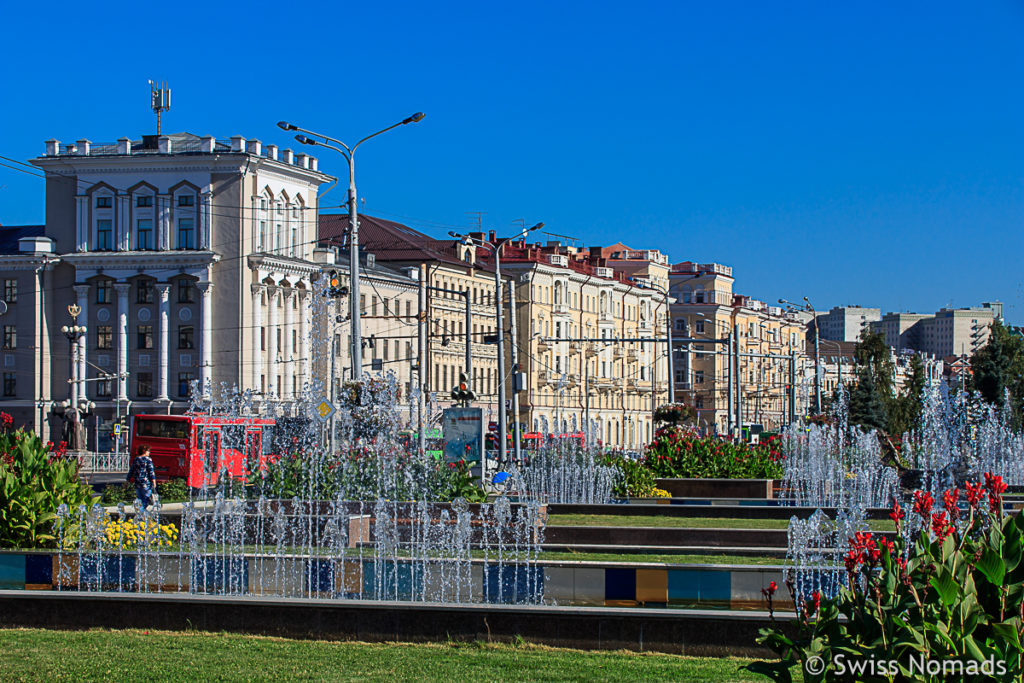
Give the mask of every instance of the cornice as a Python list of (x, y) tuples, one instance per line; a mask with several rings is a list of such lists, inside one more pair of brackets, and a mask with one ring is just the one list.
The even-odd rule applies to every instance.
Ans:
[(165, 251), (82, 252), (64, 255), (63, 260), (76, 267), (85, 268), (116, 268), (121, 269), (174, 266), (206, 266), (220, 261), (220, 255), (211, 251), (186, 251), (169, 250)]

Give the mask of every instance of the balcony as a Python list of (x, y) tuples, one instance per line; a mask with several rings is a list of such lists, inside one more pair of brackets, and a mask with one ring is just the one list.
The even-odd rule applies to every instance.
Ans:
[(597, 355), (598, 351), (594, 344), (586, 344), (584, 348), (586, 357), (592, 357)]
[(621, 345), (617, 345), (613, 347), (613, 358), (618, 359), (624, 357), (625, 351)]
[(540, 339), (537, 343), (537, 347), (538, 351), (542, 352), (546, 352), (550, 350), (551, 346), (549, 342), (544, 339)]
[(626, 354), (627, 359), (635, 362), (638, 358), (638, 351), (634, 348), (629, 348)]
[(556, 315), (570, 315), (570, 310), (568, 305), (563, 303), (564, 304), (553, 304), (553, 313)]
[(603, 312), (598, 314), (598, 321), (603, 323), (607, 323), (614, 322), (613, 314), (605, 312)]
[(575, 341), (571, 341), (567, 344), (570, 351), (579, 351), (582, 343)]

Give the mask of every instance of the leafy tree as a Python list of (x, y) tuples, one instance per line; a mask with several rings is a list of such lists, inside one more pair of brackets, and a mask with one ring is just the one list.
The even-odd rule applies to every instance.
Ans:
[(883, 400), (888, 401), (894, 396), (894, 386), (893, 381), (895, 368), (891, 348), (886, 344), (884, 335), (865, 328), (855, 349), (855, 362), (859, 368), (870, 367), (871, 373)]
[(991, 403), (1002, 404), (1006, 391), (1009, 391), (1015, 415), (1019, 415), (1024, 394), (1024, 338), (1013, 333), (997, 320), (992, 323), (988, 343), (974, 354), (971, 360), (972, 380), (972, 387), (980, 392), (984, 399)]
[(910, 375), (901, 394), (895, 398), (890, 407), (887, 431), (895, 437), (918, 427), (923, 408), (922, 401), (923, 394), (926, 384), (926, 369), (923, 361), (919, 355), (915, 354), (910, 361)]

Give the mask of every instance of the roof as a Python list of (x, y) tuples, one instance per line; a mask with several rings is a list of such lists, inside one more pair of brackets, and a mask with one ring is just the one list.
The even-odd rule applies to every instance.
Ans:
[(45, 231), (45, 225), (25, 225), (21, 226), (0, 226), (0, 254), (20, 254), (18, 240), (24, 237), (32, 237), (43, 236)]
[[(367, 215), (358, 215), (360, 249), (373, 253), (378, 261), (389, 262), (413, 262), (436, 261), (462, 266), (483, 267), (481, 263), (471, 264), (459, 259), (455, 239), (439, 240), (400, 223)], [(344, 236), (348, 228), (349, 214), (320, 214), (319, 219), (319, 239), (335, 246), (348, 246)]]

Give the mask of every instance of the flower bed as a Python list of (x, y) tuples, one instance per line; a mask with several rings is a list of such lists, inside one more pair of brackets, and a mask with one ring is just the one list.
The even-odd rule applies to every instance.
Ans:
[(656, 477), (669, 478), (773, 479), (782, 477), (784, 458), (780, 437), (773, 435), (757, 445), (743, 443), (735, 444), (728, 440), (712, 436), (700, 436), (696, 431), (668, 425), (658, 430), (653, 441), (645, 450), (644, 464)]

